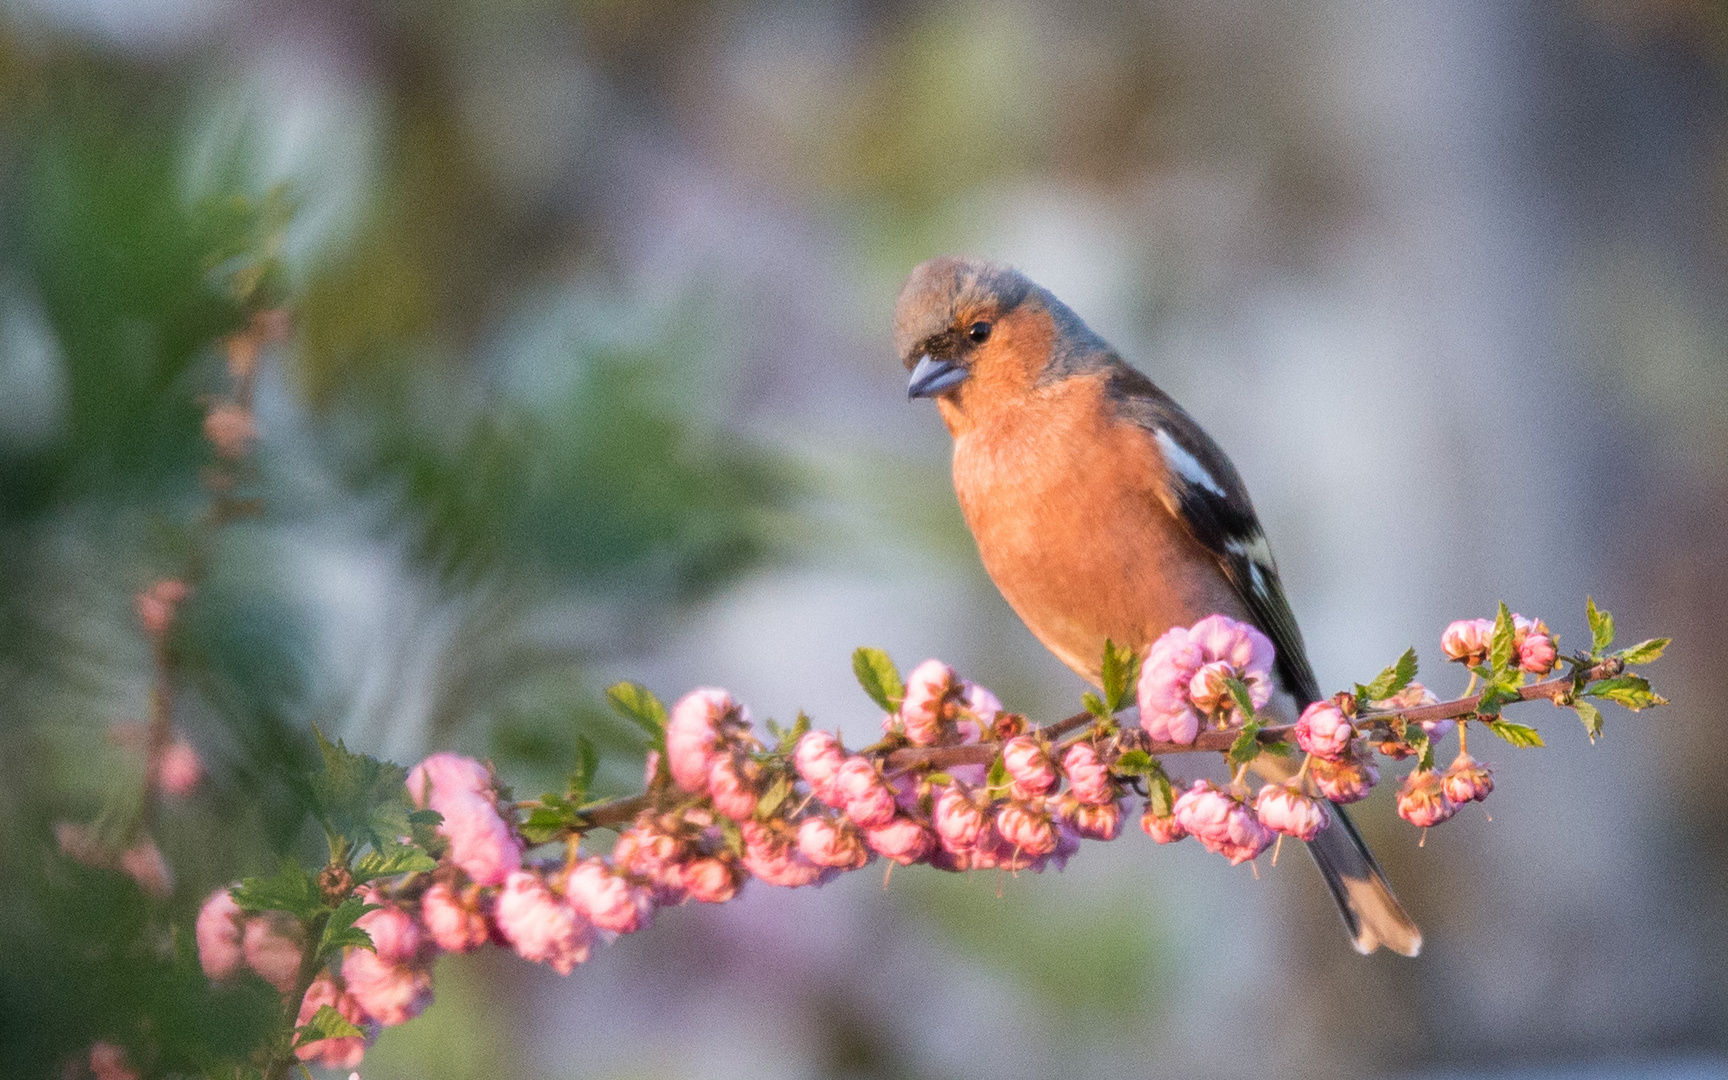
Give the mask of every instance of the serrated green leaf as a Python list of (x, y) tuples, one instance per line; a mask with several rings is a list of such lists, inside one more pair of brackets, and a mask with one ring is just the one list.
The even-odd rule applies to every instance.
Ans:
[(1665, 699), (1654, 693), (1646, 679), (1636, 675), (1625, 675), (1599, 681), (1586, 688), (1584, 694), (1614, 702), (1635, 711), (1669, 703)]
[(1359, 697), (1363, 702), (1383, 700), (1391, 697), (1406, 688), (1418, 673), (1418, 659), (1413, 647), (1406, 650), (1393, 665), (1386, 668), (1367, 686), (1360, 688), (1363, 692)]
[(1157, 762), (1147, 751), (1135, 749), (1122, 753), (1117, 759), (1114, 765), (1114, 770), (1123, 775), (1150, 775), (1158, 769)]
[(1134, 694), (1141, 661), (1139, 655), (1126, 646), (1118, 646), (1108, 638), (1105, 644), (1101, 674), (1101, 680), (1104, 690), (1103, 703), (1106, 713), (1100, 713), (1092, 709), (1095, 715), (1110, 716), (1124, 708)]
[(308, 1022), (296, 1029), (297, 1037), (294, 1046), (298, 1048), (314, 1042), (332, 1038), (363, 1037), (365, 1033), (346, 1019), (337, 1009), (330, 1005), (322, 1005)]
[(1489, 663), (1492, 670), (1497, 673), (1505, 670), (1514, 656), (1515, 627), (1509, 609), (1502, 600), (1499, 605), (1490, 647)]
[(1234, 678), (1226, 678), (1225, 685), (1241, 716), (1251, 723), (1256, 714), (1247, 685), (1241, 680)]
[(986, 783), (988, 788), (993, 789), (1007, 788), (1011, 780), (1002, 757), (999, 753), (992, 763), (988, 772)]
[(1172, 813), (1175, 796), (1171, 783), (1165, 775), (1160, 771), (1155, 780), (1148, 785), (1149, 807), (1155, 817), (1167, 817)]
[(1101, 719), (1109, 719), (1111, 713), (1105, 701), (1096, 694), (1090, 691), (1085, 691), (1082, 695), (1081, 701), (1084, 709), (1089, 713)]
[(760, 820), (766, 821), (774, 815), (792, 792), (793, 788), (791, 777), (782, 772), (770, 782), (759, 800), (755, 816)]
[(860, 647), (854, 651), (852, 660), (855, 677), (868, 696), (887, 713), (896, 712), (905, 696), (904, 684), (892, 660), (883, 650), (867, 647)]
[(329, 916), (325, 923), (315, 958), (320, 962), (348, 947), (360, 947), (375, 951), (372, 940), (367, 932), (353, 925), (356, 920), (368, 912), (379, 909), (379, 905), (367, 904), (357, 896), (349, 896)]
[(1296, 752), (1296, 747), (1289, 742), (1281, 740), (1273, 743), (1261, 743), (1260, 750), (1261, 755), (1270, 755), (1278, 757), (1292, 757)]
[(368, 851), (354, 863), (353, 878), (357, 885), (380, 878), (410, 873), (425, 873), (436, 869), (437, 863), (429, 854), (417, 846), (389, 842), (384, 848)]
[(1262, 725), (1250, 719), (1244, 726), (1227, 753), (1227, 760), (1233, 769), (1252, 762), (1259, 754), (1261, 749), (1257, 737)]
[(517, 829), (533, 844), (545, 843), (565, 835), (582, 823), (577, 807), (565, 799), (549, 794), (542, 797), (540, 804), (531, 808), (525, 820)]
[(270, 877), (245, 879), (232, 891), (233, 898), (242, 910), (252, 912), (275, 910), (285, 911), (304, 922), (327, 910), (329, 906), (313, 875), (294, 861), (284, 859), (278, 872)]
[(667, 714), (666, 707), (651, 690), (639, 683), (624, 681), (609, 686), (605, 692), (608, 703), (619, 715), (635, 724), (647, 733), (657, 746), (663, 746)]
[(1628, 665), (1649, 663), (1661, 658), (1672, 639), (1666, 638), (1655, 638), (1641, 642), (1624, 650), (1616, 655)]
[(1615, 634), (1614, 620), (1609, 612), (1598, 609), (1592, 597), (1587, 596), (1587, 617), (1592, 636), (1592, 657), (1601, 657), (1612, 644)]
[(1515, 747), (1526, 748), (1544, 747), (1545, 743), (1539, 733), (1532, 727), (1503, 720), (1486, 722), (1486, 727), (1497, 736)]
[(1591, 703), (1575, 698), (1572, 702), (1570, 707), (1576, 712), (1583, 724), (1591, 742), (1594, 743), (1601, 733), (1603, 723), (1600, 711)]
[(1417, 770), (1431, 770), (1434, 766), (1434, 754), (1433, 739), (1420, 727), (1412, 724), (1405, 728), (1403, 740), (1417, 752)]
[(409, 813), (413, 809), (406, 786), (407, 770), (398, 765), (348, 750), (340, 740), (332, 744), (315, 725), (313, 731), (324, 761), (324, 772), (309, 779), (307, 786), (315, 813), (328, 832), (356, 844), (369, 843), (379, 848), (410, 832)]
[(1483, 717), (1497, 717), (1504, 705), (1522, 700), (1516, 686), (1517, 679), (1505, 672), (1483, 688), (1476, 712)]

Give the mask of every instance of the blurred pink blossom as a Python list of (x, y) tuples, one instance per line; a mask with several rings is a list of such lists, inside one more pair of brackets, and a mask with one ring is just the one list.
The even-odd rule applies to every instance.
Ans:
[(800, 823), (798, 831), (798, 848), (805, 858), (816, 865), (845, 871), (861, 868), (869, 861), (870, 854), (859, 831), (848, 822), (814, 814)]
[(683, 888), (691, 898), (704, 903), (723, 903), (735, 898), (741, 883), (740, 874), (733, 864), (715, 856), (702, 856), (690, 860), (680, 865)]
[(830, 807), (839, 808), (845, 802), (837, 787), (838, 774), (846, 759), (846, 755), (837, 737), (828, 731), (811, 730), (801, 737), (794, 751), (793, 759), (795, 768), (801, 778), (807, 782), (818, 799)]
[(350, 1023), (369, 1033), (362, 1036), (349, 1036), (319, 1040), (305, 1044), (294, 1051), (297, 1058), (331, 1069), (353, 1069), (359, 1065), (376, 1030), (352, 995), (340, 989), (328, 975), (320, 975), (311, 985), (303, 998), (296, 1022), (298, 1027), (310, 1023), (321, 1007), (328, 1005), (334, 1008)]
[(744, 866), (752, 875), (770, 885), (792, 888), (821, 883), (829, 871), (805, 858), (798, 848), (796, 841), (754, 821), (739, 823), (745, 842)]
[[(1375, 700), (1370, 703), (1375, 710), (1399, 711), (1417, 708), (1438, 703), (1436, 695), (1419, 682), (1411, 682), (1404, 689), (1388, 698)], [(1455, 728), (1455, 721), (1448, 718), (1422, 721), (1418, 724), (1430, 738), (1436, 740), (1443, 738)]]
[(1447, 797), (1440, 775), (1432, 770), (1420, 770), (1407, 776), (1399, 792), (1396, 809), (1400, 816), (1414, 825), (1425, 828), (1442, 823), (1455, 814), (1459, 807)]
[(958, 691), (957, 677), (952, 668), (939, 660), (929, 659), (916, 666), (907, 678), (905, 696), (898, 713), (905, 735), (914, 745), (931, 746), (940, 742), (948, 702)]
[(895, 794), (877, 771), (875, 764), (869, 759), (860, 755), (854, 755), (845, 761), (836, 775), (835, 781), (836, 791), (841, 797), (845, 812), (859, 828), (869, 829), (883, 826), (893, 819), (896, 809)]
[(1002, 704), (995, 694), (980, 684), (966, 680), (961, 685), (960, 701), (963, 709), (971, 717), (970, 732), (963, 725), (961, 731), (964, 741), (976, 741), (982, 737), (982, 733), (991, 730), (998, 719), (1005, 712)]
[(622, 934), (635, 932), (652, 926), (654, 907), (649, 891), (634, 885), (618, 874), (602, 860), (595, 858), (578, 862), (565, 877), (564, 888), (567, 901), (579, 914), (600, 929)]
[(202, 427), (204, 435), (221, 457), (232, 460), (245, 457), (259, 433), (252, 411), (234, 402), (223, 402), (213, 406), (205, 416)]
[(909, 817), (897, 816), (886, 825), (865, 831), (865, 839), (872, 851), (902, 865), (909, 865), (926, 858), (935, 847), (936, 838), (928, 826)]
[[(361, 916), (355, 923), (356, 927), (368, 933), (372, 940), (377, 957), (386, 964), (406, 964), (418, 959), (423, 943), (422, 928), (409, 912), (393, 904), (384, 903), (380, 907)], [(369, 903), (382, 903), (378, 898), (368, 894), (365, 898)]]
[(191, 589), (185, 582), (175, 579), (158, 580), (135, 596), (134, 605), (136, 614), (147, 633), (155, 637), (161, 637), (170, 630), (175, 620), (178, 609), (191, 595)]
[(468, 903), (447, 883), (439, 882), (430, 887), (422, 898), (420, 911), (424, 926), (439, 950), (452, 953), (468, 952), (486, 943), (491, 935), (484, 915), (478, 908), (477, 898)]
[(251, 916), (245, 921), (243, 931), (243, 952), (247, 963), (262, 979), (285, 994), (293, 988), (298, 978), (302, 957), (303, 932), (298, 921), (284, 911), (268, 911)]
[(1143, 831), (1158, 843), (1165, 844), (1173, 843), (1185, 838), (1189, 834), (1173, 814), (1161, 816), (1155, 815), (1149, 805), (1141, 818), (1141, 826)]
[(760, 766), (740, 751), (715, 754), (710, 770), (707, 788), (716, 811), (735, 820), (745, 820), (754, 817), (759, 801)]
[(434, 1000), (431, 975), (422, 968), (389, 962), (365, 948), (349, 948), (341, 965), (342, 978), (348, 992), (367, 1017), (383, 1027), (397, 1026), (419, 1015)]
[(1082, 837), (1106, 841), (1113, 840), (1120, 834), (1122, 819), (1122, 807), (1114, 800), (1103, 803), (1082, 801), (1070, 794), (1062, 797), (1056, 804), (1057, 817)]
[(953, 784), (937, 789), (933, 815), (934, 825), (943, 848), (950, 853), (968, 852), (977, 845), (988, 824), (985, 814), (964, 790)]
[(142, 890), (154, 896), (163, 897), (170, 895), (173, 891), (174, 875), (153, 838), (143, 834), (118, 855), (118, 867), (136, 882)]
[(695, 793), (705, 792), (710, 774), (722, 737), (722, 721), (738, 712), (738, 707), (726, 690), (716, 688), (698, 688), (681, 697), (670, 711), (666, 732), (668, 762), (673, 779), (682, 789)]
[(1358, 754), (1336, 761), (1320, 758), (1311, 759), (1309, 766), (1309, 776), (1318, 791), (1331, 802), (1342, 805), (1356, 802), (1366, 797), (1379, 781), (1379, 771), (1371, 756)]
[(116, 1044), (105, 1041), (99, 1041), (91, 1045), (88, 1058), (89, 1067), (96, 1080), (139, 1080), (139, 1074), (128, 1065), (124, 1049)]
[(1048, 794), (1059, 784), (1059, 776), (1044, 746), (1034, 736), (1022, 735), (1008, 740), (1001, 751), (1004, 767), (1012, 779), (1011, 792), (1017, 799), (1029, 799)]
[(1058, 840), (1055, 824), (1049, 815), (1041, 809), (1025, 802), (1007, 801), (996, 811), (994, 822), (996, 830), (1007, 845), (1026, 856), (1035, 857), (1049, 854), (1056, 850)]
[(1063, 771), (1068, 778), (1071, 795), (1083, 802), (1097, 804), (1113, 803), (1118, 795), (1117, 785), (1111, 777), (1109, 766), (1090, 743), (1080, 742), (1070, 747), (1063, 757)]
[(176, 739), (163, 750), (158, 766), (157, 779), (161, 790), (170, 796), (183, 797), (193, 793), (205, 774), (203, 764), (195, 748), (183, 739)]
[(569, 905), (560, 901), (533, 872), (518, 870), (509, 874), (497, 899), (495, 918), (499, 931), (523, 958), (533, 962), (546, 963), (561, 975), (567, 975), (590, 956), (592, 940), (591, 927)]
[(201, 907), (195, 923), (195, 937), (201, 967), (208, 978), (218, 981), (227, 980), (237, 973), (245, 960), (241, 944), (243, 913), (231, 896), (229, 887), (222, 887), (213, 892)]

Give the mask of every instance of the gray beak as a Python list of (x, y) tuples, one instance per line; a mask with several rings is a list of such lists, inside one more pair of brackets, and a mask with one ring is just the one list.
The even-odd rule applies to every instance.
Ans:
[(935, 359), (926, 353), (912, 370), (908, 387), (908, 399), (936, 396), (961, 383), (970, 375), (967, 369), (950, 361)]

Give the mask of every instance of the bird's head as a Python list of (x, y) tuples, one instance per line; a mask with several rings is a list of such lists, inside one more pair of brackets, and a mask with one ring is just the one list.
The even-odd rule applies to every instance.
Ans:
[(983, 402), (1016, 400), (1042, 382), (1066, 373), (1076, 360), (1108, 355), (1108, 348), (1069, 309), (1017, 271), (985, 262), (946, 256), (925, 261), (913, 270), (896, 301), (895, 348), (910, 375), (908, 397), (937, 397), (952, 428), (957, 414)]

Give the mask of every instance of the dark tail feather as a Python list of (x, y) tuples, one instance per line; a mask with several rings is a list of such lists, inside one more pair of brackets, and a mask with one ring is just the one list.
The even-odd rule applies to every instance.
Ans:
[(1405, 956), (1417, 956), (1422, 944), (1421, 932), (1392, 892), (1387, 880), (1342, 807), (1332, 806), (1333, 822), (1306, 846), (1313, 857), (1333, 895), (1356, 951), (1367, 955), (1382, 945)]

